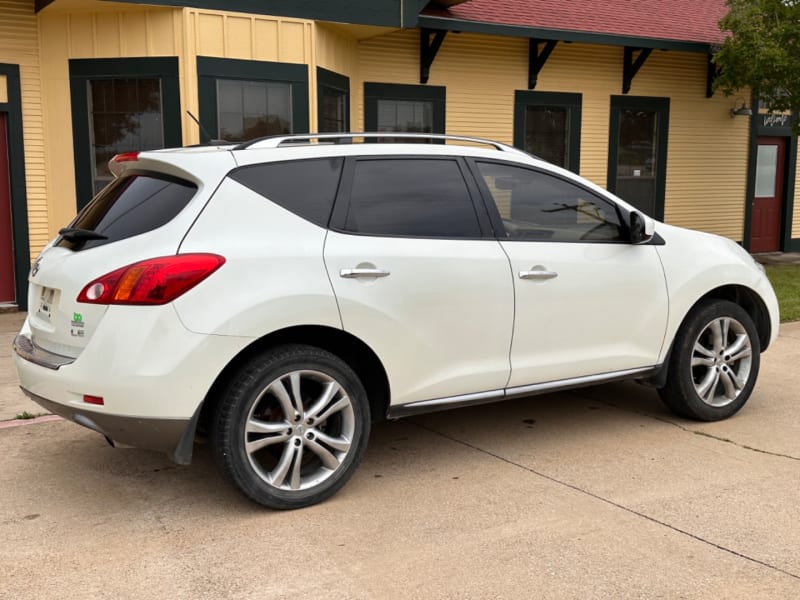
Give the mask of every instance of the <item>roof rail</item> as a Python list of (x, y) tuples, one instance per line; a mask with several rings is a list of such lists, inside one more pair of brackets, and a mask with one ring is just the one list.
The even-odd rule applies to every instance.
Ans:
[(491, 146), (497, 150), (509, 152), (521, 152), (517, 149), (499, 142), (480, 138), (454, 135), (398, 132), (348, 132), (344, 133), (320, 133), (298, 134), (265, 137), (241, 143), (234, 150), (252, 149), (277, 148), (284, 145), (312, 144), (315, 139), (319, 143), (351, 143), (359, 138), (364, 140), (369, 139), (378, 141), (382, 138), (420, 140), (431, 140), (452, 141)]

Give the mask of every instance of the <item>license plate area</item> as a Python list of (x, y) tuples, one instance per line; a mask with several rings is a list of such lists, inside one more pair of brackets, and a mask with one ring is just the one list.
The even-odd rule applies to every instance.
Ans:
[(49, 324), (52, 324), (52, 316), (56, 313), (59, 296), (59, 291), (53, 288), (46, 287), (42, 287), (40, 292), (38, 305), (36, 309), (35, 316), (38, 319)]

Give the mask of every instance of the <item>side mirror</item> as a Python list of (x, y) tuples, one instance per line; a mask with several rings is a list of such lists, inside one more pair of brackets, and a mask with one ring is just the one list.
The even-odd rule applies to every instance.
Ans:
[(648, 242), (653, 238), (655, 227), (653, 221), (638, 211), (634, 211), (630, 213), (629, 231), (630, 229), (630, 242), (633, 244), (643, 244)]

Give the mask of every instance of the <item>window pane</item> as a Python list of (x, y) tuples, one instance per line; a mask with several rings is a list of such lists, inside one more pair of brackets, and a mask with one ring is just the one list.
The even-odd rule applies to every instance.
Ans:
[(457, 162), (450, 160), (416, 159), (389, 159), (385, 160), (361, 160), (356, 163), (349, 208), (345, 227), (348, 231), (381, 235), (398, 235), (414, 237), (480, 237), (481, 233), (471, 198)]
[(331, 158), (259, 164), (238, 169), (231, 174), (231, 178), (299, 216), (323, 227), (327, 226), (338, 186), (343, 158)]
[(242, 141), (277, 134), (287, 134), (292, 132), (291, 93), (291, 83), (217, 79), (218, 138), (229, 141)]
[(91, 80), (87, 82), (89, 103), (90, 133), (90, 146), (92, 150), (93, 180), (96, 193), (113, 179), (108, 167), (108, 161), (116, 154), (124, 152), (149, 150), (162, 148), (164, 144), (163, 121), (160, 80), (156, 77), (147, 79), (111, 79)]
[(650, 110), (620, 109), (619, 142), (617, 164), (616, 194), (650, 216), (654, 214), (656, 200), (657, 162), (658, 126), (658, 112)]
[(758, 145), (757, 158), (755, 196), (759, 198), (773, 198), (775, 194), (778, 154), (778, 145)]
[(165, 224), (175, 217), (188, 203), (197, 191), (197, 187), (190, 182), (169, 177), (135, 175), (116, 179), (91, 201), (80, 213), (70, 226), (98, 232), (108, 238), (103, 240), (88, 240), (73, 241), (62, 238), (58, 244), (75, 250), (86, 249), (110, 243), (150, 231)]
[(347, 130), (346, 125), (347, 121), (346, 117), (347, 95), (345, 91), (326, 86), (321, 86), (321, 100), (319, 130), (321, 132), (342, 132)]
[(551, 163), (564, 168), (568, 168), (569, 146), (569, 127), (570, 109), (565, 107), (527, 106), (525, 114), (525, 133), (524, 150)]
[(547, 174), (515, 166), (478, 162), (480, 173), (497, 207), (508, 238), (538, 241), (572, 242), (581, 241), (617, 241), (623, 239), (619, 216), (614, 205), (575, 184)]
[[(433, 116), (434, 108), (433, 101), (390, 100), (380, 98), (377, 102), (378, 113), (377, 132), (400, 132), (433, 133)], [(399, 138), (395, 140), (388, 138), (381, 138), (381, 141), (395, 141), (402, 142), (407, 141), (419, 143), (419, 140), (406, 140)]]

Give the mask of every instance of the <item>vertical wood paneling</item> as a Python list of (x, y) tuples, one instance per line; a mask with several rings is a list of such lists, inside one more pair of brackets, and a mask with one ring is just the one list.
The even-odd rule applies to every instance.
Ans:
[(4, 103), (8, 102), (7, 79), (6, 75), (0, 75), (0, 103)]
[[(667, 223), (700, 229), (741, 240), (743, 233), (748, 143), (748, 119), (731, 119), (728, 112), (733, 100), (720, 95), (705, 99), (705, 55), (692, 53), (654, 51), (635, 79), (629, 96), (670, 97), (670, 118), (665, 213)], [(509, 143), (513, 140), (513, 91), (527, 89), (528, 47), (527, 39), (452, 33), (447, 36), (431, 68), (429, 84), (447, 87), (446, 133), (481, 136)], [(582, 93), (581, 174), (600, 185), (606, 187), (611, 95), (621, 95), (623, 49), (619, 47), (560, 43), (540, 74), (536, 90)], [(359, 42), (358, 88), (362, 91), (364, 81), (419, 84), (418, 32), (408, 30)], [(357, 125), (363, 128), (363, 102), (358, 99)]]
[(316, 61), (318, 66), (346, 76), (350, 78), (351, 93), (350, 104), (350, 117), (351, 129), (357, 130), (358, 116), (358, 108), (363, 98), (363, 86), (359, 84), (358, 71), (358, 42), (354, 39), (317, 23), (314, 37)]
[[(45, 170), (44, 129), (42, 106), (42, 78), (39, 61), (38, 29), (33, 0), (1, 0), (0, 13), (4, 16), (0, 20), (0, 62), (20, 65), (24, 146), (25, 178), (28, 208), (29, 241), (31, 257), (36, 257), (49, 239)], [(7, 83), (4, 76), (0, 82), (0, 102), (7, 101)]]

